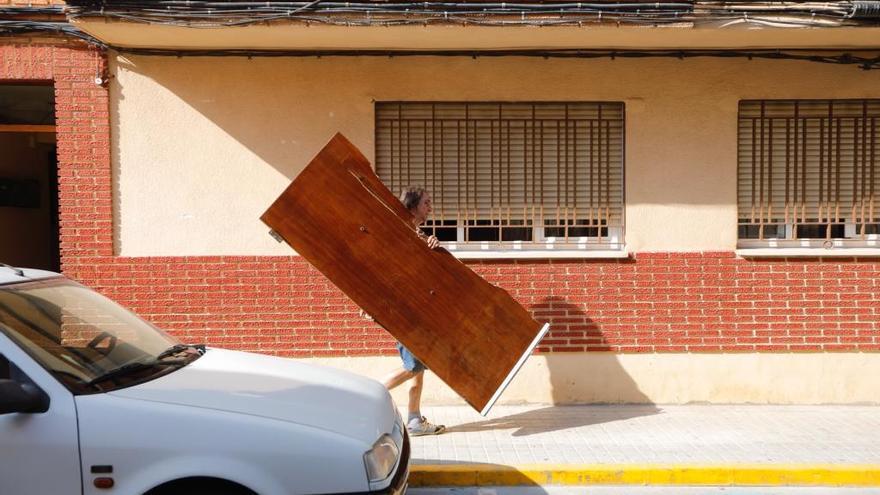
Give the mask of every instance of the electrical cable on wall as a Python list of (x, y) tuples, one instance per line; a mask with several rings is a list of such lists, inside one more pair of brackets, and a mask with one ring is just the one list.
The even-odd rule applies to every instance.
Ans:
[(66, 22), (13, 21), (0, 19), (0, 36), (5, 35), (42, 34), (43, 35), (60, 35), (74, 38), (85, 41), (92, 45), (102, 48), (106, 48), (106, 44)]
[(762, 59), (805, 61), (843, 65), (857, 65), (866, 70), (880, 69), (880, 54), (874, 51), (857, 54), (851, 52), (818, 54), (811, 51), (787, 50), (595, 50), (569, 49), (547, 50), (427, 50), (411, 51), (389, 50), (238, 50), (232, 49), (210, 50), (182, 50), (160, 49), (116, 48), (119, 52), (137, 55), (170, 56), (179, 57), (191, 56), (212, 57), (224, 56), (245, 57), (372, 57), (459, 57), (478, 58), (513, 57), (585, 59), (607, 58), (611, 59), (640, 58), (673, 58), (682, 59), (703, 57)]
[(141, 0), (95, 1), (69, 0), (67, 11), (72, 18), (95, 15), (143, 23), (198, 27), (241, 26), (289, 19), (337, 25), (387, 25), (445, 23), (505, 26), (510, 25), (548, 26), (555, 25), (580, 25), (584, 23), (622, 23), (644, 25), (677, 23), (732, 22), (782, 26), (826, 26), (875, 25), (880, 23), (880, 0), (854, 0), (830, 2), (729, 2), (708, 1), (643, 3), (637, 2), (557, 2), (553, 3), (481, 2), (376, 2), (372, 1), (250, 2), (187, 1), (171, 0), (145, 1)]
[[(131, 22), (198, 28), (228, 27), (277, 22), (355, 26), (385, 26), (447, 24), (493, 26), (575, 26), (612, 24), (649, 25), (710, 25), (720, 29), (743, 24), (778, 27), (828, 27), (880, 25), (880, 0), (863, 0), (820, 3), (808, 2), (679, 2), (659, 3), (617, 2), (600, 3), (396, 2), (346, 2), (315, 0), (299, 2), (232, 2), (177, 0), (124, 0), (118, 1), (68, 0), (66, 7), (0, 8), (0, 15), (25, 12), (30, 15), (66, 15), (71, 19), (94, 16), (114, 18)], [(411, 56), (468, 57), (497, 57), (508, 56), (581, 59), (669, 57), (682, 59), (700, 57), (796, 60), (822, 63), (856, 65), (866, 70), (880, 68), (880, 55), (875, 51), (865, 51), (751, 50), (611, 50), (554, 49), (524, 50), (429, 50), (415, 51), (393, 50), (257, 50), (235, 49), (185, 50), (116, 47), (107, 45), (66, 22), (47, 22), (28, 20), (0, 20), (0, 35), (42, 33), (74, 37), (104, 49), (111, 48), (124, 53), (164, 56), (315, 57), (346, 56), (398, 57)]]

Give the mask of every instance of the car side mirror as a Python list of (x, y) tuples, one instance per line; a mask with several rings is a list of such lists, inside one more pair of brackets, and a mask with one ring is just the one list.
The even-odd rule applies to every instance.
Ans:
[(42, 413), (48, 411), (50, 401), (48, 395), (40, 389), (34, 385), (20, 382), (8, 379), (0, 379), (0, 414), (17, 413)]

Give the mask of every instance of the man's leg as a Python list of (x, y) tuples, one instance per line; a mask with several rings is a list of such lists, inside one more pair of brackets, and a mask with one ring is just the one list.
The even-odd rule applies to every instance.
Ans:
[(411, 436), (431, 435), (441, 433), (445, 430), (445, 425), (436, 425), (431, 423), (421, 415), (420, 408), (420, 403), (424, 379), (424, 370), (422, 369), (416, 373), (411, 383), (409, 391), (408, 417), (407, 428)]
[(407, 349), (399, 343), (398, 348), (403, 364), (403, 368), (385, 377), (383, 384), (389, 390), (412, 378), (412, 382), (408, 391), (408, 407), (407, 428), (411, 435), (415, 436), (440, 433), (446, 428), (442, 425), (435, 425), (430, 423), (421, 415), (420, 408), (421, 395), (423, 387), (425, 366)]
[(386, 389), (390, 390), (400, 385), (411, 378), (415, 377), (415, 373), (404, 368), (399, 369), (387, 375), (383, 378), (382, 382)]
[(424, 377), (424, 369), (413, 374), (413, 379), (410, 385), (409, 394), (408, 411), (410, 420), (414, 417), (421, 418), (420, 407), (420, 401), (423, 387)]

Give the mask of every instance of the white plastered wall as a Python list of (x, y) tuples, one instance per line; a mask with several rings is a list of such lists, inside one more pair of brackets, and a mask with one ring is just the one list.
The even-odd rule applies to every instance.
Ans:
[(112, 103), (116, 253), (126, 256), (187, 255), (289, 255), (289, 249), (272, 241), (258, 217), (335, 132), (342, 132), (372, 158), (375, 100), (494, 100), (517, 101), (548, 100), (623, 101), (626, 106), (626, 241), (629, 252), (734, 250), (736, 239), (736, 124), (738, 100), (749, 98), (855, 98), (880, 96), (880, 71), (862, 71), (855, 67), (791, 61), (752, 61), (736, 59), (676, 59), (576, 60), (517, 58), (372, 57), (330, 58), (155, 57), (112, 55)]

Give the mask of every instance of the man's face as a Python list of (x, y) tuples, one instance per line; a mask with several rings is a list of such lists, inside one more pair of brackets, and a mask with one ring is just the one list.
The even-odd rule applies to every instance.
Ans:
[(432, 212), (432, 200), (430, 194), (426, 192), (422, 196), (419, 203), (412, 212), (418, 224), (424, 223)]

